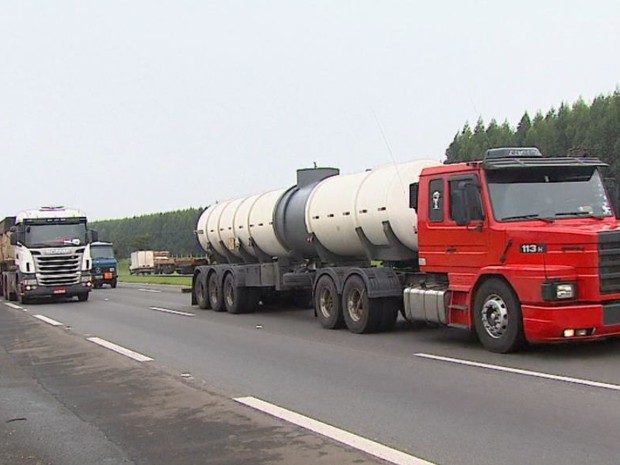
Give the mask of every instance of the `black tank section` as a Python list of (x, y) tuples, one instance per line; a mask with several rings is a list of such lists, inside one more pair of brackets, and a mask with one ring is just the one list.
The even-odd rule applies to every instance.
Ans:
[(339, 170), (335, 168), (310, 168), (297, 170), (297, 184), (286, 191), (277, 203), (274, 213), (274, 228), (276, 235), (294, 257), (315, 258), (317, 253), (312, 243), (308, 241), (309, 234), (305, 222), (305, 211), (307, 202), (312, 192), (318, 183), (325, 179), (339, 174)]

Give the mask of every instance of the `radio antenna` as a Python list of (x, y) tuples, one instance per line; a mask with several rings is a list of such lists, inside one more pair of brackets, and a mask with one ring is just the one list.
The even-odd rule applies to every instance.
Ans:
[(383, 126), (377, 114), (371, 106), (371, 110), (374, 116), (375, 120), (377, 124), (383, 140), (386, 146), (391, 159), (394, 164), (396, 164), (396, 161), (390, 144), (385, 133), (384, 127)]

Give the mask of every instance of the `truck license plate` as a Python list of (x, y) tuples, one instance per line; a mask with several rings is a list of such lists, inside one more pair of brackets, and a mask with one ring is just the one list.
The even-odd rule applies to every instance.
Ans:
[(112, 274), (111, 272), (108, 272), (104, 273), (104, 279), (112, 279)]
[(66, 293), (66, 289), (54, 289), (53, 293), (56, 294), (64, 294)]

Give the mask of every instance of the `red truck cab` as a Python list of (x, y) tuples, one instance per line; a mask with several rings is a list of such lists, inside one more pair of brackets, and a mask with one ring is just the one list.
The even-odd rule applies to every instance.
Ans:
[(601, 170), (606, 165), (599, 160), (590, 158), (543, 158), (538, 149), (489, 149), (484, 160), (426, 168), (421, 174), (414, 202), (417, 206), (419, 258), (420, 270), (426, 273), (443, 275), (448, 284), (448, 325), (474, 328), (485, 348), (497, 352), (511, 352), (527, 342), (544, 342), (599, 338), (620, 335), (620, 229), (604, 186)]

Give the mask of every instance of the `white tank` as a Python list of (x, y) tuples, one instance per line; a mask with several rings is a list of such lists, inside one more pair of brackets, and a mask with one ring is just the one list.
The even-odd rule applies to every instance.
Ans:
[(251, 209), (249, 215), (249, 228), (250, 234), (257, 246), (266, 254), (274, 257), (287, 255), (287, 251), (277, 237), (274, 226), (274, 211), (279, 200), (287, 189), (279, 189), (261, 194), (254, 205)]
[(439, 165), (437, 161), (424, 160), (397, 164), (384, 165), (372, 171), (357, 174), (331, 177), (321, 182), (312, 193), (306, 206), (306, 223), (310, 233), (314, 233), (322, 245), (333, 253), (345, 256), (365, 256), (365, 249), (354, 228), (360, 227), (370, 243), (376, 246), (389, 246), (389, 241), (384, 232), (383, 222), (388, 221), (397, 239), (413, 251), (417, 250), (416, 214), (414, 210), (409, 208), (409, 185), (418, 181), (421, 170), (426, 167)]
[(265, 253), (272, 256), (285, 256), (287, 252), (278, 239), (273, 224), (273, 214), (278, 201), (286, 189), (280, 189), (247, 197), (228, 200), (209, 207), (202, 213), (197, 222), (198, 240), (203, 249), (207, 250), (211, 247), (221, 255), (226, 256), (227, 251), (238, 257), (242, 256), (239, 247), (240, 243), (253, 256), (257, 257), (252, 241)]

